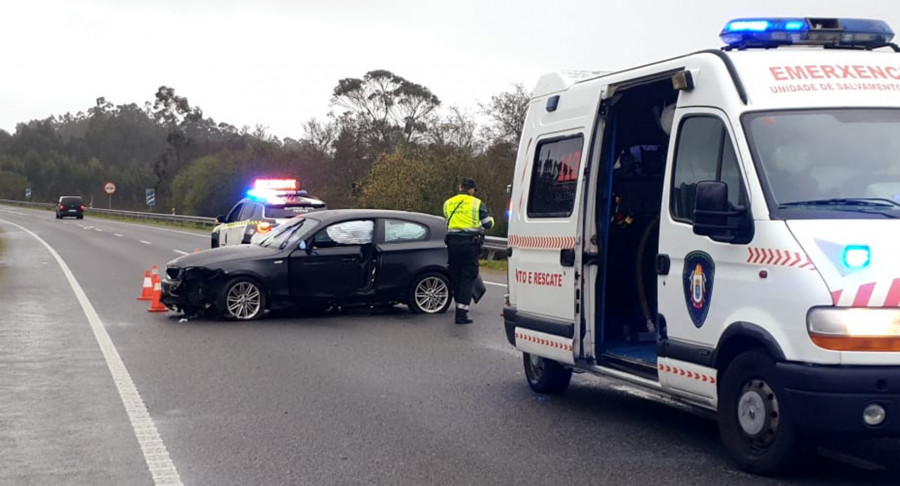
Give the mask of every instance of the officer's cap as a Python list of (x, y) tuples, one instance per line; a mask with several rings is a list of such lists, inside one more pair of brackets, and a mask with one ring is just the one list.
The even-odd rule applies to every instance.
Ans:
[(470, 178), (463, 178), (460, 184), (462, 188), (467, 190), (469, 189), (473, 189), (477, 188), (475, 180)]

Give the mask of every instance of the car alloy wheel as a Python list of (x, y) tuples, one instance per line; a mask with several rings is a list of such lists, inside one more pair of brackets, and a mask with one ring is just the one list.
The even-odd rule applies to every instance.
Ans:
[(263, 291), (255, 282), (244, 279), (239, 279), (230, 283), (226, 288), (224, 302), (224, 315), (226, 317), (238, 320), (253, 320), (261, 317), (265, 308), (265, 297)]
[(418, 278), (412, 289), (409, 305), (413, 312), (431, 314), (445, 312), (450, 304), (450, 295), (449, 284), (445, 276), (435, 273), (428, 273)]

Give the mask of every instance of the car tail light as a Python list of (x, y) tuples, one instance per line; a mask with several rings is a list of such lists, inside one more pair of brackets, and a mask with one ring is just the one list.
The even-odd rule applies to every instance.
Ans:
[(63, 205), (59, 205), (59, 209), (62, 210), (66, 209), (65, 208), (65, 206)]
[(82, 205), (84, 204), (80, 205), (80, 210), (83, 211), (84, 209), (84, 205)]
[(256, 226), (256, 232), (259, 233), (264, 233), (269, 231), (272, 229), (272, 225), (269, 222), (265, 221), (260, 221)]

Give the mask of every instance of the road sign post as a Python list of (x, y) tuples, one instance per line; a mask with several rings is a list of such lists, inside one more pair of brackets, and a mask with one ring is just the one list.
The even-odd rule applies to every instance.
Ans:
[(155, 189), (153, 188), (148, 188), (145, 190), (146, 198), (146, 204), (150, 207), (151, 211), (155, 205)]
[(111, 198), (112, 194), (116, 191), (116, 187), (114, 183), (110, 181), (111, 182), (106, 182), (104, 186), (104, 192), (108, 194), (109, 200), (109, 207), (107, 208), (111, 209)]

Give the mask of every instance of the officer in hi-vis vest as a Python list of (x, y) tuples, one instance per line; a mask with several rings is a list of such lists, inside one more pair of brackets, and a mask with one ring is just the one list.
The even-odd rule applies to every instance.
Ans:
[(459, 194), (447, 199), (443, 206), (443, 213), (448, 225), (446, 240), (452, 289), (456, 305), (455, 324), (467, 324), (473, 322), (468, 316), (469, 305), (473, 297), (473, 291), (479, 276), (479, 258), (484, 236), (484, 230), (492, 228), (494, 221), (487, 208), (480, 199), (474, 197), (477, 185), (473, 179), (463, 178), (459, 188)]

